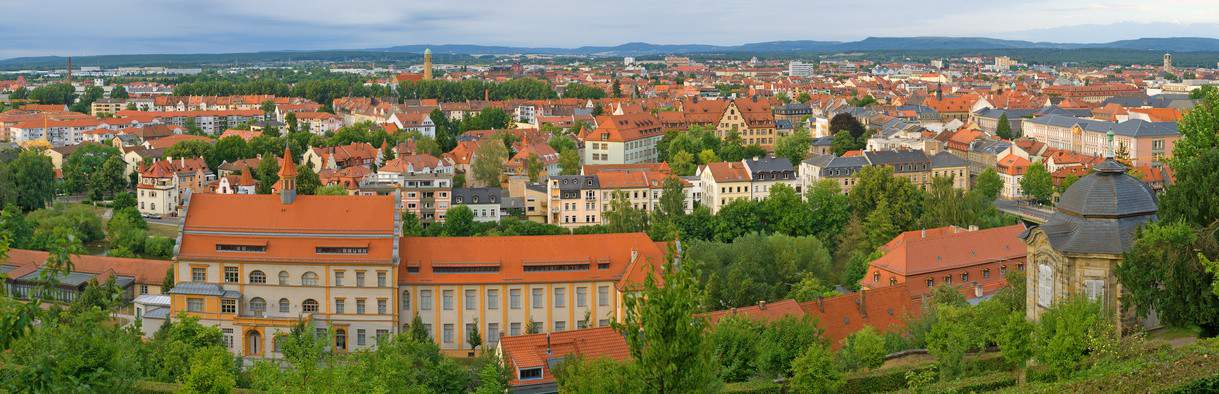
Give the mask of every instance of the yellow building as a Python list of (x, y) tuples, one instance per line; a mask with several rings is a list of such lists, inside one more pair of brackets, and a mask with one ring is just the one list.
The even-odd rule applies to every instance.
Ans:
[(758, 145), (769, 151), (773, 149), (777, 139), (775, 120), (769, 102), (755, 98), (737, 99), (730, 102), (722, 114), (716, 127), (717, 135), (722, 139), (728, 138), (733, 131), (737, 132), (740, 136), (744, 145)]

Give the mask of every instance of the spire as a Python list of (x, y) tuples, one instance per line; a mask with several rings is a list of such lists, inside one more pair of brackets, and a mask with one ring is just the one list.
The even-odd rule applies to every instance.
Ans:
[(1127, 167), (1115, 160), (1114, 141), (1114, 132), (1110, 129), (1107, 133), (1107, 143), (1108, 145), (1104, 156), (1105, 160), (1093, 167), (1096, 172), (1103, 175), (1108, 174), (1117, 174), (1126, 173)]
[(295, 184), (297, 173), (290, 149), (287, 145), (285, 149), (280, 170), (278, 174), (282, 185), (282, 191), (280, 189), (281, 203), (285, 204), (291, 204), (294, 200), (296, 196)]
[(244, 167), (241, 176), (239, 183), (239, 186), (254, 186), (255, 184), (251, 173), (248, 167)]

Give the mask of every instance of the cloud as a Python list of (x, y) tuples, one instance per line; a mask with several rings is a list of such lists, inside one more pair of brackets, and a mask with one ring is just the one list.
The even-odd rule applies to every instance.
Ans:
[[(1141, 0), (872, 0), (864, 3), (833, 0), (662, 0), (577, 1), (565, 0), (329, 0), (110, 0), (102, 2), (69, 0), (64, 4), (25, 0), (0, 0), (0, 58), (36, 55), (231, 52), (294, 49), (350, 49), (412, 44), (466, 44), (540, 46), (614, 45), (627, 42), (732, 44), (778, 40), (855, 40), (870, 36), (912, 36), (916, 35), (1028, 37), (1054, 35), (1056, 41), (1103, 41), (1147, 35), (1168, 30), (1157, 24), (1192, 24), (1219, 20), (1219, 8), (1210, 0), (1163, 0), (1152, 3)], [(1131, 29), (1069, 29), (1084, 23), (1092, 25), (1131, 23)], [(1208, 35), (1216, 30), (1202, 29)]]

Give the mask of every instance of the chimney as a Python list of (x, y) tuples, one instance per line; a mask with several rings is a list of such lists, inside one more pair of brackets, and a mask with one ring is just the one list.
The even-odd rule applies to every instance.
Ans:
[(766, 308), (766, 301), (762, 300), (758, 302), (759, 311), (760, 310), (765, 310)]
[(546, 333), (546, 353), (548, 356), (552, 354), (551, 347), (551, 338), (550, 333)]

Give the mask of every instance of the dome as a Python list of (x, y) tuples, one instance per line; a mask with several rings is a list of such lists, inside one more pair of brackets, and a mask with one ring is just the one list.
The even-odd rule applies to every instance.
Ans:
[(1137, 227), (1156, 219), (1156, 199), (1151, 189), (1137, 178), (1126, 174), (1126, 167), (1110, 158), (1094, 167), (1094, 172), (1078, 180), (1062, 194), (1056, 211), (1044, 225), (1039, 226), (1053, 248), (1061, 253), (1093, 253), (1119, 255), (1131, 248)]
[(1144, 215), (1154, 215), (1157, 209), (1156, 199), (1151, 189), (1143, 182), (1133, 176), (1126, 174), (1126, 167), (1112, 159), (1108, 159), (1094, 167), (1094, 172), (1078, 180), (1062, 194), (1056, 209), (1065, 214), (1085, 218), (1119, 218)]

